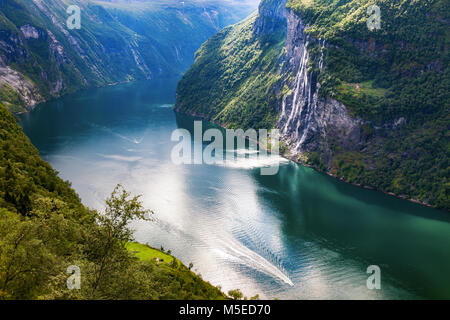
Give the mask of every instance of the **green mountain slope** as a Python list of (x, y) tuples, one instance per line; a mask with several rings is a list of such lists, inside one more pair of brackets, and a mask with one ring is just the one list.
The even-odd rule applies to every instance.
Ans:
[[(277, 127), (282, 131), (287, 157), (312, 166), (351, 183), (367, 186), (408, 199), (446, 209), (450, 209), (449, 190), (449, 143), (450, 103), (449, 52), (449, 1), (338, 0), (293, 0), (288, 2), (283, 16), (280, 11), (287, 1), (279, 0), (266, 0), (261, 3), (259, 16), (255, 22), (249, 20), (225, 30), (207, 41), (197, 54), (195, 63), (179, 83), (176, 109), (182, 112), (199, 115), (228, 127)], [(381, 29), (370, 31), (367, 27), (367, 8), (376, 2), (381, 10)], [(285, 31), (273, 30), (272, 26), (281, 24)]]
[[(140, 260), (135, 257), (136, 251), (130, 249), (128, 243), (133, 241), (130, 230), (123, 223), (132, 218), (139, 218), (144, 212), (138, 198), (133, 198), (125, 193), (119, 187), (107, 203), (107, 210), (102, 214), (85, 208), (69, 183), (62, 181), (50, 165), (43, 161), (6, 107), (0, 104), (0, 299), (224, 299), (224, 295), (216, 288), (204, 281), (175, 259), (159, 262), (149, 258)], [(66, 269), (70, 266), (80, 267), (81, 277), (81, 289), (69, 290), (66, 283), (69, 276)]]
[(196, 62), (183, 77), (177, 88), (177, 95), (181, 98), (177, 100), (176, 110), (204, 117), (218, 123), (225, 124), (229, 127), (265, 128), (274, 126), (277, 117), (277, 113), (272, 106), (275, 98), (267, 91), (277, 80), (277, 60), (280, 56), (284, 45), (284, 40), (277, 35), (262, 40), (253, 37), (254, 16), (242, 22), (224, 29), (207, 41), (196, 53)]
[[(0, 0), (0, 99), (14, 112), (22, 111), (38, 102), (70, 93), (85, 87), (100, 86), (119, 82), (182, 74), (193, 61), (193, 53), (207, 38), (226, 25), (239, 20), (249, 14), (254, 7), (253, 1), (205, 1), (189, 0), (182, 2), (174, 0), (166, 1), (66, 1), (52, 0), (44, 1)], [(77, 4), (81, 10), (81, 29), (68, 29), (66, 21), (69, 16), (66, 12), (68, 5)]]
[[(443, 101), (449, 101), (450, 74), (448, 69), (450, 37), (449, 33), (450, 5), (449, 1), (412, 1), (408, 0), (398, 1), (387, 0), (373, 1), (365, 1), (291, 0), (288, 4), (304, 21), (310, 27), (305, 31), (313, 37), (326, 40), (330, 45), (326, 52), (327, 67), (319, 78), (323, 93), (335, 97), (346, 104), (357, 115), (376, 122), (387, 121), (401, 117), (408, 117), (410, 124), (421, 123), (425, 120), (445, 117), (448, 113), (443, 107)], [(381, 14), (381, 29), (372, 31), (368, 29), (366, 23), (369, 16), (367, 12), (368, 7), (374, 4), (379, 5)], [(360, 85), (359, 90), (355, 90), (356, 83)], [(326, 79), (333, 79), (329, 83)]]

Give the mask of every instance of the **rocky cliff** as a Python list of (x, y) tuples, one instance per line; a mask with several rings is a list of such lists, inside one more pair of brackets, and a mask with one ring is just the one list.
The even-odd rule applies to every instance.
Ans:
[[(291, 159), (314, 167), (348, 182), (373, 188), (404, 198), (449, 209), (448, 169), (448, 139), (444, 138), (449, 126), (448, 106), (449, 68), (440, 68), (448, 58), (448, 16), (442, 16), (443, 1), (431, 1), (429, 6), (416, 3), (393, 4), (387, 0), (381, 1), (386, 30), (371, 31), (366, 27), (367, 9), (373, 1), (350, 1), (330, 4), (323, 0), (290, 0), (287, 6), (285, 0), (263, 0), (260, 5), (258, 16), (224, 30), (205, 43), (197, 54), (195, 63), (179, 83), (176, 110), (203, 117), (227, 127), (278, 127), (282, 134), (285, 155)], [(415, 30), (413, 36), (406, 30)]]
[[(280, 129), (283, 139), (289, 148), (288, 155), (295, 160), (308, 161), (309, 155), (313, 152), (320, 152), (322, 161), (330, 168), (333, 164), (333, 152), (330, 146), (330, 139), (337, 140), (346, 150), (357, 150), (361, 143), (361, 128), (362, 120), (352, 116), (344, 104), (328, 97), (319, 97), (320, 84), (317, 79), (319, 74), (323, 69), (323, 52), (326, 42), (322, 40), (313, 38), (305, 33), (305, 25), (300, 17), (291, 10), (285, 9), (287, 18), (287, 33), (285, 63), (282, 73), (283, 85), (289, 89), (289, 93), (283, 94), (279, 103), (280, 116), (276, 125)], [(316, 44), (319, 48), (318, 67), (316, 73), (310, 70), (311, 55), (307, 47), (311, 42)]]
[(255, 37), (260, 36), (264, 34), (270, 34), (276, 32), (286, 32), (286, 16), (287, 12), (286, 7), (287, 0), (273, 0), (271, 1), (261, 1), (258, 10), (258, 16), (254, 24), (254, 28), (253, 33)]
[(181, 2), (173, 0), (167, 1), (158, 0), (150, 2), (140, 1), (85, 1), (79, 0), (70, 2), (79, 6), (81, 11), (81, 29), (69, 29), (66, 22), (69, 15), (66, 11), (69, 5), (62, 1), (54, 0), (42, 1), (0, 0), (0, 102), (7, 106), (12, 112), (20, 112), (30, 108), (38, 102), (73, 92), (82, 88), (155, 77), (179, 75), (187, 69), (193, 60), (193, 54), (206, 39), (224, 26), (242, 19), (252, 11), (255, 5), (253, 1), (189, 1)]

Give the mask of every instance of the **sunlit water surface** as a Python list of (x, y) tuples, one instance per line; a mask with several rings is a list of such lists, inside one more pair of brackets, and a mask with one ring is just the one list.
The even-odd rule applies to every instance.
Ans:
[[(171, 160), (171, 150), (176, 143), (170, 140), (172, 132), (179, 127), (191, 129), (193, 119), (175, 115), (172, 109), (175, 95), (176, 78), (88, 90), (40, 105), (35, 111), (22, 116), (21, 124), (44, 158), (58, 170), (62, 178), (70, 180), (87, 206), (99, 209), (103, 208), (103, 200), (119, 182), (134, 193), (142, 194), (145, 206), (156, 211), (154, 222), (137, 222), (133, 224), (137, 241), (170, 250), (186, 264), (193, 262), (195, 271), (212, 284), (222, 286), (224, 291), (238, 287), (248, 296), (259, 293), (262, 298), (299, 299), (356, 299), (450, 298), (450, 226), (448, 214), (343, 183), (307, 168), (284, 161), (276, 176), (261, 176), (260, 167), (266, 163), (248, 159), (222, 165), (175, 165)], [(377, 265), (381, 268), (382, 290), (368, 290), (366, 283), (368, 265)]]

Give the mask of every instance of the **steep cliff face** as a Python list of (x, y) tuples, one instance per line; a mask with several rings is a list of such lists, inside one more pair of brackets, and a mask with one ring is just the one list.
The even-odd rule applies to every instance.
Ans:
[[(311, 37), (305, 33), (305, 25), (300, 17), (291, 10), (286, 8), (286, 0), (269, 0), (261, 2), (257, 17), (246, 21), (217, 35), (202, 47), (197, 56), (196, 62), (180, 83), (178, 88), (179, 98), (176, 105), (178, 111), (199, 115), (224, 125), (234, 127), (248, 127), (250, 123), (256, 127), (270, 126), (279, 128), (282, 134), (282, 138), (287, 147), (286, 157), (305, 162), (311, 152), (320, 152), (324, 161), (331, 167), (333, 159), (328, 140), (331, 137), (340, 141), (351, 149), (356, 149), (360, 143), (361, 120), (351, 116), (345, 105), (331, 98), (319, 97), (320, 84), (317, 79), (323, 65), (323, 53), (320, 54), (317, 73), (310, 70), (311, 59), (308, 47), (310, 43), (317, 43), (322, 50), (326, 42)], [(265, 92), (257, 92), (265, 99), (255, 104), (255, 99), (249, 99), (257, 89), (252, 86), (262, 75), (262, 70), (271, 75), (269, 82), (262, 83)], [(272, 43), (282, 44), (273, 55), (261, 54), (261, 47), (265, 51), (274, 50)], [(226, 60), (216, 64), (211, 64), (211, 57), (223, 56)], [(225, 75), (234, 75), (230, 68), (237, 71), (240, 76), (232, 80)], [(206, 85), (199, 79), (192, 79), (193, 75), (210, 80)], [(263, 117), (268, 111), (272, 114), (270, 121)], [(249, 122), (247, 116), (242, 118), (242, 114), (254, 114)], [(238, 66), (236, 59), (244, 57), (242, 64)], [(222, 88), (216, 95), (213, 88)], [(225, 41), (212, 44), (216, 39)], [(272, 64), (267, 68), (268, 60)], [(219, 46), (224, 50), (217, 50)]]
[(269, 34), (279, 32), (286, 32), (286, 6), (287, 0), (271, 0), (269, 1), (261, 1), (258, 10), (258, 16), (254, 24), (254, 28), (253, 32), (254, 36), (260, 36), (264, 34)]
[(195, 50), (210, 36), (226, 25), (236, 22), (248, 15), (256, 5), (252, 0), (218, 2), (214, 0), (200, 2), (189, 0), (182, 2), (173, 0), (167, 1), (83, 1), (79, 0), (70, 2), (79, 6), (81, 10), (81, 29), (68, 29), (66, 22), (69, 15), (66, 11), (69, 4), (56, 0), (32, 0), (28, 1), (16, 0), (0, 0), (0, 102), (7, 106), (12, 112), (19, 112), (31, 107), (38, 102), (72, 92), (81, 88), (155, 77), (179, 75), (187, 69), (192, 62)]
[(383, 14), (384, 29), (372, 31), (367, 28), (367, 9), (374, 1), (289, 0), (287, 6), (285, 0), (262, 0), (258, 16), (222, 31), (205, 43), (199, 51), (194, 64), (179, 83), (176, 110), (203, 117), (227, 127), (280, 128), (285, 155), (291, 159), (314, 167), (348, 182), (373, 188), (411, 200), (450, 209), (448, 178), (449, 141), (446, 135), (450, 121), (448, 112), (450, 79), (446, 62), (449, 58), (448, 49), (448, 2), (436, 0), (425, 3), (411, 1), (397, 2), (386, 0), (379, 1)]
[[(362, 120), (351, 116), (345, 105), (331, 98), (319, 97), (320, 84), (317, 79), (318, 75), (323, 69), (323, 50), (326, 45), (325, 41), (313, 38), (305, 33), (305, 25), (300, 17), (291, 10), (285, 9), (287, 17), (287, 34), (285, 63), (282, 80), (283, 85), (289, 89), (288, 94), (283, 94), (279, 103), (280, 115), (277, 125), (289, 149), (289, 155), (292, 159), (303, 161), (308, 160), (308, 154), (319, 151), (322, 159), (328, 168), (332, 167), (333, 158), (329, 139), (337, 140), (348, 150), (356, 150), (362, 141), (360, 132)], [(319, 47), (318, 68), (315, 73), (310, 70), (311, 55), (308, 49), (309, 44), (313, 42)]]

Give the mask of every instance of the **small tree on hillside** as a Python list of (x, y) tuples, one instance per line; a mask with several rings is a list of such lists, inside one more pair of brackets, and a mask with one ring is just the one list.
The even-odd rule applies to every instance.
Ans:
[(239, 290), (241, 289), (234, 289), (236, 290), (232, 290), (228, 291), (228, 296), (232, 298), (234, 300), (241, 300), (243, 297), (243, 293)]
[(117, 185), (111, 195), (106, 201), (106, 208), (104, 214), (98, 214), (97, 219), (99, 228), (94, 232), (95, 236), (90, 244), (92, 249), (91, 256), (95, 262), (94, 279), (92, 286), (92, 294), (95, 298), (96, 291), (107, 278), (109, 274), (120, 271), (120, 266), (126, 267), (130, 262), (130, 256), (125, 247), (127, 243), (134, 241), (133, 230), (129, 228), (129, 223), (136, 219), (146, 220), (149, 221), (148, 214), (154, 212), (144, 209), (139, 195), (132, 197), (121, 185)]

